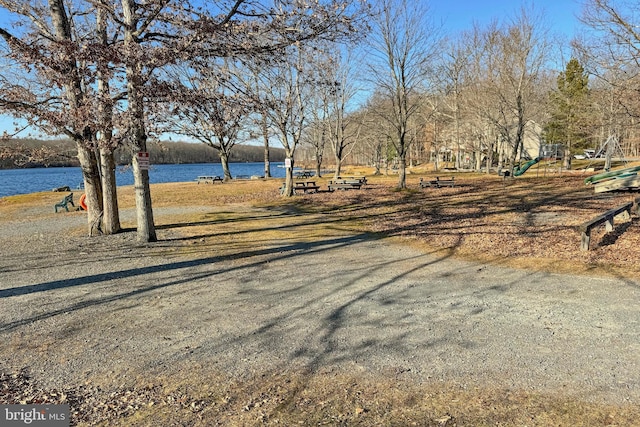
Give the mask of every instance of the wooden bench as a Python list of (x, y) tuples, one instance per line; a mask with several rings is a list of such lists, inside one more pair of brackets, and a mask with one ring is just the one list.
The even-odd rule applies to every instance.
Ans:
[(625, 218), (629, 218), (634, 202), (628, 202), (628, 203), (608, 211), (584, 223), (579, 227), (581, 234), (581, 251), (589, 251), (591, 230), (597, 226), (604, 223), (606, 232), (613, 232), (614, 218), (615, 217), (623, 213)]
[(69, 213), (68, 204), (71, 204), (75, 209), (75, 206), (73, 200), (73, 193), (70, 193), (70, 194), (66, 196), (58, 203), (54, 205), (54, 209), (56, 214), (58, 212), (58, 208), (64, 208)]
[(219, 176), (198, 176), (196, 179), (197, 184), (204, 183), (209, 183), (214, 184), (215, 181), (223, 182), (223, 178)]
[(453, 188), (455, 184), (454, 177), (452, 177), (449, 179), (441, 179), (437, 176), (435, 180), (425, 180), (422, 178), (420, 178), (420, 188), (433, 187), (440, 188), (448, 186)]

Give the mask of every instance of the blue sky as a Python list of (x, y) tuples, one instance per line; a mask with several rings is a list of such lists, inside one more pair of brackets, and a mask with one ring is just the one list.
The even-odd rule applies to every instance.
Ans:
[(500, 0), (432, 0), (429, 4), (436, 20), (442, 20), (447, 31), (452, 31), (470, 29), (475, 19), (481, 26), (488, 23), (495, 18), (501, 20), (513, 16), (520, 11), (522, 5), (533, 6), (534, 11), (542, 13), (551, 25), (553, 29), (565, 35), (569, 38), (573, 37), (578, 24), (578, 18), (582, 9), (583, 0), (546, 0), (528, 1)]
[[(429, 5), (435, 21), (443, 23), (445, 32), (454, 34), (458, 31), (471, 29), (474, 21), (478, 22), (481, 26), (485, 25), (495, 18), (502, 20), (512, 17), (518, 13), (522, 5), (533, 6), (534, 11), (542, 13), (551, 26), (552, 30), (561, 34), (568, 42), (574, 35), (579, 25), (577, 17), (581, 14), (583, 0), (541, 0), (533, 1), (525, 0), (521, 2), (514, 0), (430, 0)], [(13, 131), (13, 119), (0, 116), (0, 133), (6, 130)], [(0, 12), (0, 22), (4, 21), (3, 12)], [(27, 136), (25, 133), (19, 136)]]

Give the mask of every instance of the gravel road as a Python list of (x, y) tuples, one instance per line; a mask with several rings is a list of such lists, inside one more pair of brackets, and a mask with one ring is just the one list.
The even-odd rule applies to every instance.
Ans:
[(462, 261), (363, 234), (321, 239), (313, 243), (296, 243), (285, 239), (262, 243), (258, 249), (231, 256), (183, 250), (187, 244), (170, 230), (164, 232), (162, 241), (152, 245), (136, 245), (133, 233), (90, 239), (82, 236), (59, 238), (51, 231), (82, 226), (82, 215), (59, 216), (58, 222), (12, 222), (0, 232), (0, 368), (9, 371), (27, 367), (36, 380), (55, 388), (106, 378), (124, 382), (145, 373), (179, 374), (180, 367), (195, 364), (240, 377), (274, 369), (335, 369), (394, 375), (419, 382), (440, 381), (470, 387), (487, 385), (567, 395), (593, 401), (619, 403), (640, 401), (640, 280), (571, 276), (532, 272)]

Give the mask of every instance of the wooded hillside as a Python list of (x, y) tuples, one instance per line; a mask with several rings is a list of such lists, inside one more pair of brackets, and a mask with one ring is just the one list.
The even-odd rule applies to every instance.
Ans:
[[(0, 169), (43, 167), (80, 166), (76, 155), (76, 146), (71, 140), (14, 139), (0, 142)], [(148, 145), (152, 164), (209, 163), (219, 163), (220, 159), (216, 151), (209, 146), (199, 143), (175, 142), (161, 142)], [(247, 145), (236, 145), (231, 153), (230, 162), (264, 162), (264, 147)], [(118, 149), (115, 153), (116, 162), (120, 165), (129, 164), (131, 160), (131, 152), (126, 149)], [(270, 148), (270, 161), (279, 162), (284, 161), (284, 150), (280, 148)]]

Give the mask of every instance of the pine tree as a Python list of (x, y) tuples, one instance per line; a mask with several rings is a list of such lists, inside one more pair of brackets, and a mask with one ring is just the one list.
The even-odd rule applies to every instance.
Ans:
[(566, 145), (569, 150), (574, 150), (588, 147), (588, 135), (587, 122), (590, 99), (590, 93), (588, 87), (588, 76), (583, 67), (577, 59), (572, 58), (567, 64), (565, 71), (560, 73), (557, 79), (557, 89), (550, 94), (551, 118), (544, 128), (544, 137), (546, 142), (550, 144), (561, 143)]

